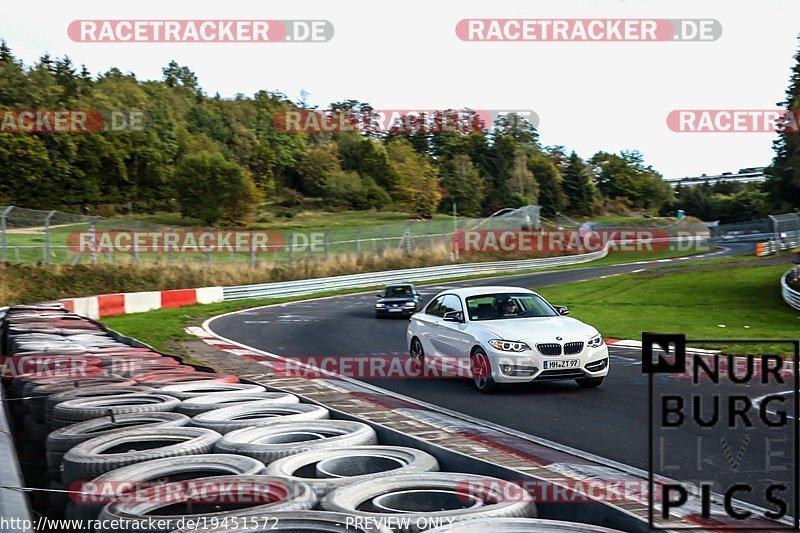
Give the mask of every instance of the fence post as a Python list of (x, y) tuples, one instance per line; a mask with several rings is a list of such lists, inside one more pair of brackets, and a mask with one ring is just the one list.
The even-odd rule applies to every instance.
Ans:
[(383, 255), (385, 250), (385, 242), (386, 226), (384, 225), (382, 226), (381, 227), (381, 238), (380, 251), (381, 255)]
[(2, 232), (2, 263), (8, 263), (7, 242), (7, 216), (14, 206), (7, 206), (0, 215), (0, 229)]
[(424, 223), (424, 245), (426, 249), (430, 249), (431, 247), (430, 243), (429, 230), (430, 221), (426, 220)]
[(131, 262), (136, 264), (137, 260), (137, 256), (136, 235), (136, 231), (139, 225), (139, 221), (134, 222), (132, 232), (132, 245)]
[(55, 210), (48, 212), (44, 220), (45, 249), (44, 252), (44, 263), (49, 265), (50, 261), (50, 248), (51, 244), (50, 239), (50, 219), (56, 214)]
[(326, 262), (330, 257), (330, 231), (328, 230), (329, 231), (325, 231), (324, 238), (324, 242), (325, 256)]
[(288, 255), (288, 266), (291, 267), (293, 263), (294, 253), (294, 231), (289, 232)]
[(360, 229), (356, 229), (355, 242), (356, 253), (356, 257), (359, 258), (361, 257), (361, 246), (360, 233)]
[(97, 254), (97, 245), (96, 228), (99, 217), (96, 216), (92, 218), (89, 227), (89, 232), (91, 236), (91, 251), (90, 258), (91, 264), (97, 264), (98, 257)]
[[(172, 254), (170, 250), (166, 249), (165, 248), (166, 256), (166, 263), (167, 265), (171, 264), (172, 260)], [(167, 234), (171, 234), (174, 230), (174, 226), (169, 226), (166, 231)]]

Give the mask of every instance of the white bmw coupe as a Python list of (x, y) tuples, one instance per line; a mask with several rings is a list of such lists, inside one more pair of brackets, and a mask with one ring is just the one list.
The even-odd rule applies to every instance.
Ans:
[(575, 380), (581, 388), (599, 387), (609, 370), (609, 354), (603, 338), (595, 328), (580, 321), (566, 316), (569, 312), (566, 307), (551, 305), (535, 292), (522, 288), (498, 286), (450, 289), (437, 294), (422, 311), (412, 315), (407, 331), (407, 338), (411, 356), (418, 360), (420, 368), (433, 368), (445, 373), (450, 369), (457, 369), (458, 375), (472, 378), (480, 392), (491, 392), (501, 383), (520, 383), (550, 380)]

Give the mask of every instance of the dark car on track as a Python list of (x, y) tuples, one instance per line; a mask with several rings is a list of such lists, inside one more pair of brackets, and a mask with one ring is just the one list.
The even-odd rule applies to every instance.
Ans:
[(396, 284), (385, 287), (383, 291), (377, 295), (378, 299), (375, 304), (375, 314), (376, 318), (381, 318), (389, 316), (402, 316), (407, 317), (418, 311), (420, 307), (420, 295), (412, 284)]

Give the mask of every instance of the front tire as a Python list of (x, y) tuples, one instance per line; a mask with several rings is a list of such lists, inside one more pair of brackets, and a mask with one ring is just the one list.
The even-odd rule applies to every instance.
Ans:
[(410, 356), (414, 359), (415, 363), (415, 370), (419, 372), (420, 375), (424, 374), (425, 368), (425, 359), (424, 350), (422, 346), (421, 341), (416, 337), (414, 337), (411, 342), (410, 351)]
[(597, 378), (582, 378), (576, 379), (576, 382), (580, 388), (590, 389), (595, 388), (601, 385), (604, 379), (602, 376)]
[(480, 347), (473, 352), (471, 359), (471, 365), (473, 382), (480, 393), (490, 393), (495, 391), (499, 387), (492, 376), (491, 364), (487, 355)]

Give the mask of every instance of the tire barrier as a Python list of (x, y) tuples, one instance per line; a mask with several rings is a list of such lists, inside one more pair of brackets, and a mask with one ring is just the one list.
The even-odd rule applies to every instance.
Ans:
[[(333, 448), (347, 448), (366, 445), (377, 444), (377, 435), (371, 427), (364, 423), (338, 420), (314, 420), (312, 421), (284, 422), (262, 427), (249, 427), (229, 432), (216, 444), (215, 449), (219, 452), (240, 454), (255, 458), (267, 464), (285, 457), (303, 452)], [(275, 475), (287, 475), (276, 471), (270, 471)]]
[(49, 433), (46, 438), (46, 456), (48, 468), (55, 471), (59, 470), (65, 453), (78, 444), (94, 438), (118, 434), (120, 430), (132, 428), (147, 428), (151, 429), (181, 427), (188, 425), (189, 417), (177, 413), (167, 412), (158, 412), (142, 414), (124, 414), (111, 417), (96, 418), (66, 426)]
[[(55, 409), (58, 405), (69, 400), (94, 398), (125, 395), (137, 393), (147, 393), (153, 391), (154, 389), (147, 387), (132, 385), (120, 386), (122, 385), (102, 385), (94, 387), (79, 387), (53, 394), (46, 398), (43, 413), (43, 422), (50, 426), (52, 422)], [(32, 410), (35, 420), (37, 414)]]
[(190, 371), (180, 372), (165, 371), (165, 372), (156, 371), (141, 375), (136, 375), (131, 377), (140, 385), (158, 388), (169, 385), (180, 384), (197, 384), (205, 382), (222, 383), (238, 383), (239, 378), (233, 375)]
[(176, 409), (176, 411), (186, 415), (192, 417), (205, 412), (237, 404), (260, 402), (265, 405), (270, 404), (284, 404), (299, 403), (299, 398), (294, 394), (282, 392), (264, 392), (260, 393), (224, 394), (212, 394), (201, 396), (193, 397), (183, 401)]
[[(252, 523), (253, 527), (239, 530), (249, 533), (267, 533), (274, 531), (329, 533), (392, 533), (392, 530), (387, 527), (374, 524), (364, 525), (355, 525), (348, 515), (338, 513), (322, 511), (303, 511), (299, 512), (279, 512), (271, 513), (268, 520), (248, 522), (244, 518), (240, 523)], [(231, 533), (231, 528), (186, 529), (177, 530), (173, 533)]]
[[(196, 489), (181, 493), (175, 498), (165, 501), (158, 497), (158, 487), (140, 492), (138, 503), (113, 503), (104, 507), (99, 516), (100, 520), (129, 526), (127, 529), (105, 530), (98, 531), (141, 531), (140, 525), (152, 520), (157, 524), (158, 529), (149, 528), (151, 532), (172, 532), (182, 520), (203, 518), (209, 521), (216, 520), (221, 523), (227, 517), (252, 517), (256, 520), (280, 511), (305, 511), (313, 508), (317, 502), (315, 495), (309, 486), (270, 476), (218, 476), (195, 479), (190, 482)], [(202, 493), (205, 500), (212, 500), (217, 491), (220, 495), (220, 502), (208, 505), (193, 504), (191, 498), (193, 492)], [(231, 485), (241, 496), (240, 501), (233, 504), (223, 502)], [(242, 504), (245, 499), (250, 503), (246, 506)], [(170, 512), (159, 511), (168, 507)], [(196, 512), (205, 508), (211, 508), (202, 512)]]
[(159, 484), (166, 484), (207, 477), (228, 475), (251, 476), (264, 474), (265, 466), (258, 460), (238, 455), (224, 454), (206, 454), (202, 455), (190, 455), (157, 459), (134, 464), (107, 472), (83, 484), (77, 491), (77, 497), (73, 497), (67, 507), (67, 518), (83, 520), (96, 519), (104, 506), (128, 498), (137, 491)]
[(312, 487), (319, 497), (323, 497), (334, 489), (360, 481), (373, 480), (405, 474), (434, 472), (439, 470), (439, 464), (435, 457), (425, 452), (413, 448), (389, 446), (352, 446), (339, 449), (316, 449), (288, 456), (270, 463), (267, 469), (267, 473), (306, 483)]
[[(327, 495), (320, 504), (323, 509), (347, 514), (357, 517), (390, 520), (400, 515), (410, 519), (407, 526), (400, 530), (414, 533), (425, 530), (418, 527), (420, 523), (426, 523), (431, 519), (450, 519), (455, 522), (480, 518), (536, 518), (536, 506), (531, 495), (512, 482), (471, 474), (437, 472), (422, 474), (410, 474), (364, 480), (338, 488)], [(471, 482), (481, 487), (480, 491), (470, 492), (464, 487)], [(509, 494), (520, 494), (509, 499)]]
[(53, 414), (50, 426), (55, 429), (74, 423), (108, 415), (153, 413), (151, 412), (172, 412), (181, 401), (169, 395), (145, 393), (126, 393), (124, 394), (84, 398), (78, 398), (61, 402), (54, 407)]
[(496, 533), (553, 532), (574, 533), (621, 533), (617, 530), (609, 529), (604, 527), (589, 525), (581, 523), (541, 519), (511, 518), (490, 518), (462, 522), (446, 527), (431, 529), (426, 533), (483, 533), (489, 531)]
[(106, 472), (132, 464), (167, 457), (204, 454), (212, 451), (214, 445), (222, 436), (211, 430), (201, 428), (180, 427), (176, 428), (137, 428), (119, 431), (114, 434), (87, 440), (71, 448), (63, 457), (63, 481), (67, 487), (78, 481), (88, 481)]
[(160, 388), (160, 393), (170, 395), (182, 400), (212, 394), (237, 394), (258, 393), (265, 392), (266, 388), (260, 385), (237, 383), (190, 383), (186, 384), (168, 385)]
[(250, 427), (269, 426), (279, 423), (286, 422), (316, 420), (329, 418), (330, 412), (322, 406), (311, 404), (275, 404), (261, 405), (249, 403), (245, 403), (202, 413), (190, 419), (192, 426), (210, 429), (225, 434), (234, 430)]

